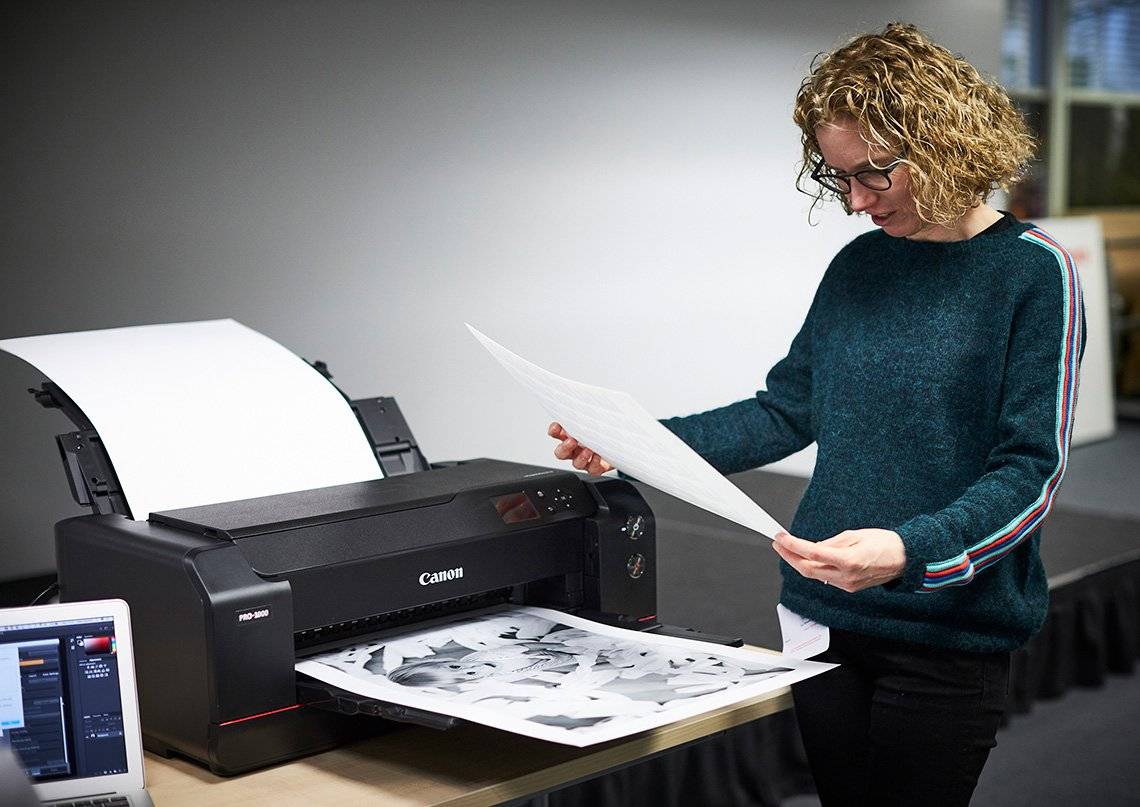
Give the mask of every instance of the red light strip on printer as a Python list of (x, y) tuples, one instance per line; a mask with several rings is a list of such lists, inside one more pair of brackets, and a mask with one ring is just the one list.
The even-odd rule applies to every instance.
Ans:
[(656, 619), (656, 614), (642, 617), (637, 620), (639, 622), (644, 622)]
[(289, 711), (300, 708), (301, 704), (296, 704), (289, 706), (276, 709), (265, 712), (223, 722), (218, 726), (226, 726), (251, 720), (279, 713)]

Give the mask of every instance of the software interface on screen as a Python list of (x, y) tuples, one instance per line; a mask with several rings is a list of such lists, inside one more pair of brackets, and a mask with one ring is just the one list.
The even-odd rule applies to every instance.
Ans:
[(0, 627), (0, 743), (10, 744), (34, 782), (127, 773), (127, 761), (113, 618), (80, 619)]

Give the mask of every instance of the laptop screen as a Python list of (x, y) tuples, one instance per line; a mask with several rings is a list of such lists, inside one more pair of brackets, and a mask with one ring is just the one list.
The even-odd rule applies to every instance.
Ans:
[(34, 783), (128, 773), (128, 760), (114, 618), (109, 615), (21, 624), (0, 624), (0, 743), (10, 746)]

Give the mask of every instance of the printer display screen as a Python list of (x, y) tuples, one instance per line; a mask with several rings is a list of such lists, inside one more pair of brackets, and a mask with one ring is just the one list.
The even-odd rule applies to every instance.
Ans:
[(525, 492), (517, 492), (493, 498), (493, 502), (496, 510), (504, 522), (509, 524), (539, 519), (539, 513)]

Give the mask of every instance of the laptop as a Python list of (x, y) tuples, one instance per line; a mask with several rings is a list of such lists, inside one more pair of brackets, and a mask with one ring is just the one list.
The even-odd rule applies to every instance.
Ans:
[(67, 804), (88, 807), (154, 807), (144, 788), (143, 758), (128, 607), (122, 600), (102, 600), (0, 610), (0, 753), (10, 753), (29, 778), (39, 804), (57, 807)]

